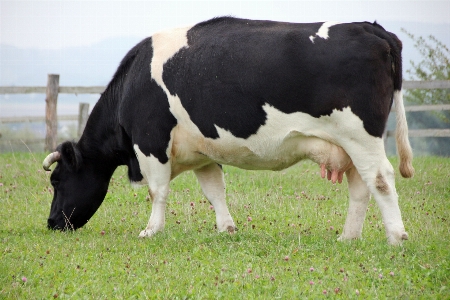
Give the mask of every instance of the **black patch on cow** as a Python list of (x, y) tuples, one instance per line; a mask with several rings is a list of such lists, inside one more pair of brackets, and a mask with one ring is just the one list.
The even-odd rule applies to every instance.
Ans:
[[(353, 112), (362, 119), (366, 131), (373, 136), (382, 137), (392, 101), (394, 86), (399, 86), (398, 78), (401, 74), (401, 45), (394, 35), (387, 32), (378, 24), (362, 23), (341, 24), (329, 27), (329, 39), (324, 39), (315, 35), (323, 23), (301, 24), (244, 20), (224, 17), (201, 23), (190, 29), (187, 34), (189, 47), (182, 49), (164, 64), (163, 80), (172, 95), (178, 95), (192, 120), (206, 137), (219, 138), (215, 125), (229, 131), (236, 137), (246, 138), (255, 133), (266, 121), (266, 114), (261, 106), (268, 104), (285, 113), (303, 112), (317, 118), (331, 114), (334, 109), (340, 110), (349, 106)], [(392, 72), (392, 57), (396, 66), (397, 74)], [(309, 36), (315, 36), (313, 44)]]
[(177, 122), (169, 109), (169, 105), (167, 96), (161, 87), (151, 78), (150, 69), (150, 65), (153, 53), (152, 46), (152, 40), (149, 38), (140, 43), (131, 68), (127, 74), (124, 83), (124, 91), (122, 95), (120, 109), (120, 123), (131, 138), (132, 144), (137, 144), (142, 152), (147, 156), (153, 155), (163, 164), (167, 163), (168, 157), (166, 152), (169, 145), (171, 130), (176, 126)]
[(140, 169), (139, 163), (137, 157), (134, 152), (134, 150), (132, 147), (132, 142), (130, 138), (126, 133), (124, 129), (121, 127), (123, 146), (125, 149), (125, 147), (129, 149), (128, 152), (131, 154), (126, 157), (124, 164), (128, 165), (128, 177), (131, 182), (139, 182), (143, 180), (143, 176)]

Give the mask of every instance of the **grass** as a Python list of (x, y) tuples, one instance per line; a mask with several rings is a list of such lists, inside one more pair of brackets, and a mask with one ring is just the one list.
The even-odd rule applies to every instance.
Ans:
[(52, 198), (48, 175), (40, 166), (45, 154), (15, 154), (0, 154), (0, 299), (146, 299), (210, 299), (214, 298), (231, 299), (317, 298), (368, 299), (450, 299), (450, 158), (422, 157), (415, 159), (416, 176), (412, 179), (397, 178), (397, 190), (404, 221), (410, 239), (399, 247), (387, 246), (380, 214), (375, 202), (371, 200), (363, 230), (363, 239), (344, 243), (335, 241), (345, 222), (348, 199), (346, 184), (333, 185), (319, 177), (319, 167), (307, 161), (282, 172), (254, 172), (225, 167), (228, 201), (230, 210), (239, 229), (237, 234), (217, 234), (215, 227), (215, 216), (192, 173), (183, 174), (172, 182), (166, 213), (166, 230), (151, 239), (138, 239), (138, 235), (147, 223), (151, 208), (146, 189), (133, 190), (127, 181), (125, 168), (119, 168), (114, 175), (105, 202), (86, 226), (75, 232), (55, 232), (45, 229)]

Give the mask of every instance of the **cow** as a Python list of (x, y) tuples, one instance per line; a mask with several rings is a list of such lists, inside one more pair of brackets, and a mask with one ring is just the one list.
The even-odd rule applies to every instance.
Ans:
[(412, 177), (414, 172), (401, 88), (402, 82), (401, 41), (377, 23), (364, 22), (350, 23), (325, 22), (304, 24), (219, 17), (187, 27), (160, 32), (141, 41), (126, 54), (113, 77), (93, 109), (79, 142), (66, 141), (44, 159), (43, 166), (47, 172), (53, 163), (59, 162), (50, 177), (54, 192), (48, 224), (48, 228), (63, 230), (80, 228), (91, 218), (104, 200), (112, 174), (119, 165), (127, 165), (130, 183), (147, 186), (152, 200), (152, 210), (148, 224), (139, 236), (150, 237), (163, 229), (165, 224), (165, 210), (170, 181), (183, 172), (193, 170), (206, 197), (215, 209), (218, 232), (234, 233), (237, 229), (226, 205), (223, 165), (255, 170), (282, 170), (304, 159), (309, 159), (319, 164), (321, 177), (326, 177), (334, 183), (342, 181), (345, 173), (348, 182), (349, 196), (348, 215), (339, 241), (360, 238), (369, 200), (372, 194), (381, 211), (388, 243), (396, 245), (407, 239), (398, 203), (393, 168), (386, 156), (382, 137), (393, 101), (395, 105), (397, 122), (396, 139), (400, 162), (399, 169), (403, 177)]

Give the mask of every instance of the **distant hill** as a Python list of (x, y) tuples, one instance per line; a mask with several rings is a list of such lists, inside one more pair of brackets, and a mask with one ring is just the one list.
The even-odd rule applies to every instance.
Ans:
[(51, 73), (60, 74), (60, 85), (64, 85), (68, 86), (73, 85), (83, 86), (92, 85), (106, 85), (110, 80), (121, 60), (130, 48), (141, 40), (135, 37), (124, 37), (108, 39), (88, 47), (76, 47), (57, 50), (23, 49), (0, 44), (0, 85), (5, 86), (20, 86), (24, 85), (39, 86), (46, 85), (47, 75)]
[[(88, 47), (76, 47), (58, 50), (22, 49), (6, 45), (0, 45), (0, 86), (45, 86), (47, 82), (47, 74), (60, 74), (60, 85), (67, 86), (86, 86), (107, 85), (123, 57), (131, 47), (141, 40), (136, 37), (125, 37), (108, 39)], [(31, 94), (19, 95), (0, 95), (0, 117), (23, 116), (43, 116), (45, 112), (45, 94)], [(98, 100), (99, 95), (77, 95), (61, 94), (58, 98), (57, 114), (66, 115), (73, 115), (78, 113), (78, 102), (90, 103), (90, 111)]]

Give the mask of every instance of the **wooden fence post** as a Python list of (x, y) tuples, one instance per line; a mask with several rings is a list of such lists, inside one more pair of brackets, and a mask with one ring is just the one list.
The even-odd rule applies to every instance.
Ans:
[(83, 132), (86, 125), (89, 114), (88, 115), (89, 109), (89, 103), (80, 103), (79, 106), (78, 126), (78, 138), (80, 138)]
[(57, 145), (57, 101), (59, 89), (59, 74), (49, 74), (48, 79), (46, 91), (46, 131), (45, 146), (44, 151), (49, 152), (54, 151)]

